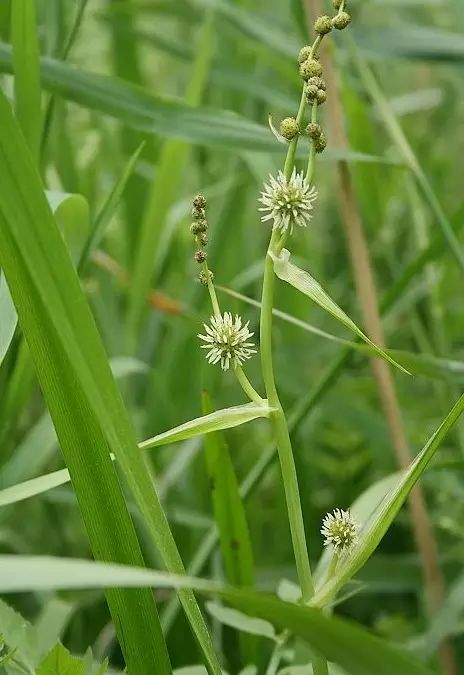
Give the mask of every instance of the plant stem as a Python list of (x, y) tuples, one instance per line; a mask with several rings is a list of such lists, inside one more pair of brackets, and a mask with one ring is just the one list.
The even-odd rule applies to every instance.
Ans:
[(234, 370), (237, 379), (243, 390), (252, 401), (259, 405), (263, 404), (264, 400), (254, 388), (248, 379), (244, 372), (242, 368), (238, 366)]
[(207, 262), (206, 261), (202, 263), (202, 269), (206, 276), (207, 280), (207, 285), (214, 314), (216, 317), (220, 317), (221, 313), (215, 289), (211, 278), (211, 274), (209, 270)]
[[(233, 369), (236, 377), (245, 394), (255, 403), (262, 405), (264, 400), (254, 388), (246, 376), (243, 370), (239, 365)], [(222, 316), (219, 304), (209, 268), (208, 264), (205, 260), (202, 264), (202, 268), (207, 280), (207, 285), (213, 310), (215, 316), (220, 317)]]
[(309, 602), (314, 592), (312, 577), (308, 554), (296, 471), (287, 423), (278, 395), (274, 378), (272, 352), (272, 317), (274, 286), (274, 273), (273, 262), (270, 254), (277, 241), (278, 233), (275, 229), (272, 234), (266, 258), (263, 285), (260, 330), (261, 358), (263, 377), (269, 404), (276, 409), (271, 415), (281, 467), (292, 540), (298, 576), (302, 592), (303, 602)]
[[(316, 146), (316, 141), (312, 139), (308, 162), (307, 171), (305, 179), (309, 186), (313, 181), (315, 168)], [(316, 124), (317, 120), (318, 105), (315, 101), (312, 106), (311, 122)]]

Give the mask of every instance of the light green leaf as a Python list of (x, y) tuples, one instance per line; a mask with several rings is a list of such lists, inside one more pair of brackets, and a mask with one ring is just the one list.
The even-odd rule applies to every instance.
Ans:
[(251, 617), (237, 610), (212, 602), (207, 602), (206, 607), (209, 613), (217, 620), (221, 623), (228, 626), (252, 635), (264, 637), (271, 640), (276, 641), (276, 633), (272, 624), (264, 620)]
[(386, 495), (364, 523), (359, 535), (359, 540), (348, 556), (342, 557), (333, 576), (316, 588), (316, 593), (310, 604), (316, 606), (323, 606), (337, 593), (340, 588), (356, 574), (367, 561), (375, 550), (408, 496), (413, 487), (425, 469), (449, 431), (457, 421), (464, 410), (464, 394), (455, 405), (442, 423), (412, 463), (407, 471), (403, 472), (396, 484)]
[(126, 587), (145, 585), (159, 587), (191, 588), (208, 595), (217, 595), (241, 611), (270, 622), (279, 630), (287, 630), (303, 638), (316, 650), (354, 675), (392, 675), (431, 675), (429, 670), (405, 651), (372, 635), (364, 629), (342, 619), (326, 616), (318, 609), (286, 603), (278, 599), (251, 591), (229, 588), (225, 589), (213, 582), (182, 576), (176, 576), (152, 570), (80, 560), (38, 557), (0, 555), (0, 592), (11, 592), (66, 588), (95, 588), (122, 585)]
[(70, 481), (70, 476), (67, 469), (63, 469), (45, 475), (22, 482), (0, 490), (0, 507), (19, 502), (34, 496), (41, 494)]
[(272, 254), (275, 273), (281, 280), (285, 281), (310, 298), (317, 304), (353, 332), (373, 349), (377, 356), (379, 356), (404, 372), (409, 373), (402, 366), (395, 361), (379, 347), (372, 342), (331, 298), (311, 275), (290, 262), (290, 253), (287, 249), (283, 249), (278, 257)]
[(61, 643), (57, 643), (47, 655), (37, 670), (37, 675), (84, 675), (84, 666), (82, 660), (72, 656), (66, 648)]
[[(209, 415), (198, 418), (148, 440), (139, 443), (139, 449), (147, 449), (188, 439), (192, 437), (209, 433), (213, 431), (234, 427), (261, 417), (268, 417), (271, 409), (264, 405), (258, 406), (252, 402), (241, 406), (217, 411)], [(70, 478), (68, 469), (62, 469), (36, 478), (12, 485), (0, 491), (0, 507), (15, 503), (43, 493), (68, 482)], [(47, 416), (42, 421), (43, 432), (54, 443), (54, 433)], [(17, 480), (17, 462), (2, 477), (4, 481), (12, 482), (13, 477)], [(31, 442), (37, 442), (36, 434), (31, 434)], [(24, 452), (29, 452), (28, 447)]]
[(17, 321), (17, 315), (4, 275), (0, 273), (0, 367), (12, 341), (16, 329)]
[(140, 443), (139, 446), (142, 449), (147, 449), (184, 440), (195, 436), (207, 434), (211, 432), (234, 427), (248, 422), (261, 417), (268, 417), (272, 411), (265, 400), (262, 406), (254, 403), (250, 403), (229, 408), (219, 410), (207, 415), (189, 421), (172, 429)]

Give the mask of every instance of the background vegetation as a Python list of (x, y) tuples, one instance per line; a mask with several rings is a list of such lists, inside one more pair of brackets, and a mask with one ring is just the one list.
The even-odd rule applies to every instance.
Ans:
[[(80, 278), (140, 442), (202, 414), (202, 392), (207, 390), (217, 409), (245, 402), (235, 379), (206, 364), (196, 336), (210, 312), (208, 295), (198, 282), (189, 230), (191, 199), (200, 190), (208, 197), (209, 236), (208, 257), (222, 303), (257, 326), (257, 307), (230, 292), (258, 301), (269, 229), (259, 222), (256, 202), (263, 180), (283, 164), (284, 151), (266, 127), (269, 111), (276, 121), (296, 111), (302, 85), (294, 62), (300, 47), (308, 41), (308, 16), (303, 1), (201, 0), (37, 1), (37, 33), (26, 16), (14, 41), (14, 1), (0, 5), (2, 90), (16, 103), (16, 114), (48, 190), (69, 195), (49, 197), (79, 268)], [(319, 196), (312, 227), (293, 236), (293, 253), (358, 324), (364, 324), (343, 228), (344, 215), (338, 173), (340, 160), (348, 162), (380, 298), (391, 298), (383, 324), (389, 348), (415, 354), (397, 357), (414, 375), (393, 374), (405, 432), (413, 455), (417, 453), (456, 401), (464, 378), (462, 279), (459, 244), (463, 222), (462, 159), (464, 150), (462, 85), (464, 6), (460, 0), (368, 0), (351, 4), (353, 45), (337, 34), (332, 44), (349, 142), (341, 148), (327, 122), (331, 94), (323, 112), (329, 147), (318, 161), (316, 179)], [(312, 561), (321, 555), (320, 521), (328, 510), (348, 506), (374, 482), (398, 469), (391, 438), (367, 355), (349, 349), (350, 357), (339, 361), (346, 347), (337, 338), (352, 339), (339, 324), (288, 286), (278, 284), (275, 306), (294, 319), (276, 318), (274, 332), (275, 368), (283, 404), (294, 423), (292, 437)], [(358, 578), (361, 583), (337, 608), (337, 614), (356, 620), (382, 637), (413, 650), (439, 673), (436, 650), (443, 635), (452, 639), (457, 673), (464, 658), (462, 624), (464, 543), (462, 533), (464, 428), (457, 426), (444, 442), (421, 481), (446, 583), (446, 613), (430, 612), (409, 511), (403, 510)], [(20, 329), (9, 345), (7, 303), (0, 292), (0, 482), (2, 490), (66, 466)], [(283, 579), (296, 582), (283, 489), (265, 421), (259, 420), (224, 432), (238, 481), (247, 484), (245, 506), (252, 548), (248, 562), (258, 589), (274, 592)], [(185, 566), (197, 576), (223, 580), (224, 562), (212, 532), (214, 517), (210, 486), (212, 450), (207, 465), (201, 436), (147, 451), (146, 471), (153, 476)], [(0, 502), (0, 545), (2, 553), (88, 558), (92, 553), (72, 486), (67, 483), (27, 499)], [(10, 594), (5, 601), (36, 626), (48, 648), (58, 637), (73, 654), (82, 655), (90, 645), (98, 662), (109, 656), (114, 669), (124, 667), (103, 593), (99, 590)], [(78, 304), (62, 309), (76, 325), (76, 342), (55, 353), (57, 373), (86, 355), (92, 374), (101, 387), (102, 426), (115, 423), (114, 446), (128, 447), (130, 433), (117, 428), (120, 404), (97, 361), (98, 346), (79, 338), (79, 328), (88, 318)], [(155, 592), (162, 615), (172, 664), (176, 668), (202, 662), (185, 616), (176, 610), (170, 589)], [(261, 668), (272, 658), (272, 640), (247, 643), (213, 607), (208, 613), (213, 640), (228, 672), (238, 672), (248, 650), (258, 649)], [(66, 392), (42, 386), (54, 399), (51, 410), (80, 407), (83, 413), (72, 422), (84, 445), (89, 442), (93, 417), (84, 413), (94, 391), (90, 375), (82, 389), (70, 371)], [(164, 568), (145, 519), (129, 495), (128, 501), (147, 566)], [(98, 489), (101, 461), (82, 451), (81, 461)], [(311, 656), (306, 643), (291, 643), (295, 664), (306, 664)], [(28, 267), (29, 241), (21, 240), (32, 289), (40, 267)], [(42, 93), (36, 80), (34, 45), (36, 35), (41, 58)], [(0, 633), (14, 621), (8, 609), (0, 604)], [(52, 342), (54, 333), (45, 320), (37, 335)], [(31, 307), (53, 300), (31, 290)], [(251, 381), (258, 382), (258, 359), (247, 368)], [(127, 478), (125, 484), (136, 485), (143, 464)], [(27, 197), (28, 164), (20, 165)], [(40, 202), (30, 197), (33, 213), (42, 214)], [(381, 93), (366, 73), (366, 63), (375, 75)], [(50, 258), (59, 268), (59, 246)], [(311, 334), (308, 324), (331, 335)], [(112, 519), (111, 505), (105, 504), (107, 523)], [(102, 504), (112, 492), (102, 487)]]

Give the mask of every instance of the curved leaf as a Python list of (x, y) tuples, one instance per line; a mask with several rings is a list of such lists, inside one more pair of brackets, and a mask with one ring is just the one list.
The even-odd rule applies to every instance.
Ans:
[(267, 405), (267, 400), (261, 405), (251, 403), (219, 410), (204, 416), (189, 421), (181, 425), (147, 440), (141, 442), (138, 446), (142, 449), (149, 449), (158, 446), (180, 441), (200, 435), (237, 426), (243, 424), (260, 417), (268, 417), (273, 409)]
[(274, 264), (275, 273), (281, 280), (285, 281), (310, 298), (323, 309), (333, 316), (370, 346), (374, 351), (377, 356), (379, 356), (409, 375), (408, 371), (393, 359), (383, 350), (372, 342), (331, 298), (311, 275), (290, 262), (290, 253), (287, 249), (283, 249), (278, 257), (271, 253)]
[(449, 431), (457, 421), (464, 410), (464, 394), (457, 402), (445, 419), (412, 463), (407, 471), (401, 473), (401, 476), (394, 487), (390, 490), (364, 524), (360, 531), (359, 540), (348, 556), (341, 558), (334, 575), (317, 588), (311, 604), (315, 606), (324, 606), (338, 591), (342, 586), (354, 576), (367, 561), (374, 551), (383, 537), (417, 481), (425, 469)]

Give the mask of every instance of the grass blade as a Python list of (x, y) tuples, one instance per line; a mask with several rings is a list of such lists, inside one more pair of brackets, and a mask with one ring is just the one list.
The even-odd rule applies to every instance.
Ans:
[(287, 603), (279, 599), (250, 591), (231, 588), (224, 589), (209, 581), (187, 577), (178, 577), (157, 571), (77, 560), (45, 557), (0, 555), (0, 592), (10, 592), (74, 588), (99, 588), (108, 584), (129, 586), (144, 585), (159, 587), (192, 588), (208, 595), (218, 595), (239, 610), (270, 622), (280, 629), (287, 629), (304, 639), (319, 652), (354, 675), (392, 675), (430, 675), (430, 671), (406, 652), (372, 635), (365, 630), (341, 619), (326, 616), (319, 610)]
[[(96, 556), (119, 560), (123, 555), (129, 563), (142, 564), (140, 551), (108, 450), (113, 451), (144, 518), (150, 535), (161, 551), (168, 569), (181, 575), (184, 567), (140, 453), (134, 452), (135, 442), (131, 424), (112, 376), (104, 350), (88, 306), (42, 191), (39, 178), (32, 165), (22, 137), (5, 98), (0, 95), (0, 121), (3, 132), (0, 138), (0, 177), (4, 188), (0, 196), (1, 227), (0, 232), (0, 261), (10, 284), (24, 333), (27, 337), (38, 375), (50, 409), (76, 490)], [(127, 595), (125, 591), (109, 591), (108, 596), (115, 614), (116, 628), (124, 633), (127, 661), (134, 664), (135, 672), (153, 672), (154, 658), (161, 672), (169, 672), (170, 668), (152, 597), (141, 591)], [(181, 600), (212, 672), (220, 672), (203, 618), (191, 591), (181, 591)], [(147, 633), (153, 637), (148, 642), (145, 638)]]
[(108, 196), (96, 218), (91, 231), (86, 241), (79, 259), (78, 269), (81, 273), (93, 252), (99, 245), (111, 220), (114, 215), (126, 186), (133, 173), (135, 166), (144, 146), (143, 141), (129, 159), (119, 179)]
[(461, 271), (464, 272), (464, 253), (449, 221), (443, 210), (431, 185), (426, 175), (418, 161), (410, 144), (380, 87), (371, 69), (359, 53), (353, 41), (349, 39), (350, 52), (364, 86), (369, 95), (375, 104), (382, 120), (389, 134), (392, 141), (398, 149), (415, 178), (429, 207), (442, 231), (445, 240)]

